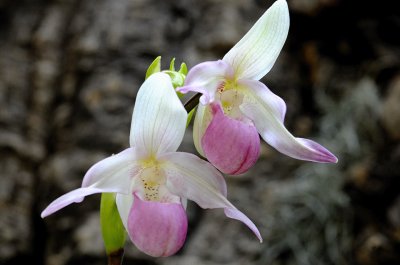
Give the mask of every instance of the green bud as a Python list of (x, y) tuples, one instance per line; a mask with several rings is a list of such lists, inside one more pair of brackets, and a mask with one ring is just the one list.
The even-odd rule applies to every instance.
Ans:
[(103, 239), (105, 246), (107, 254), (109, 255), (118, 251), (124, 248), (125, 241), (126, 237), (126, 232), (122, 222), (115, 202), (115, 198), (116, 194), (112, 193), (102, 193), (101, 199), (100, 212), (100, 220)]
[(151, 63), (146, 72), (146, 76), (145, 79), (146, 79), (151, 75), (153, 74), (161, 71), (161, 56), (159, 56)]
[(169, 70), (171, 71), (175, 71), (175, 58), (173, 58), (170, 63), (170, 67)]
[[(176, 89), (176, 88), (184, 85), (185, 78), (188, 71), (187, 67), (185, 63), (181, 63), (181, 65), (179, 71), (175, 71), (175, 58), (172, 58), (172, 59), (169, 66), (169, 70), (165, 70), (161, 72), (168, 74), (170, 76), (173, 87)], [(151, 75), (153, 74), (161, 71), (161, 56), (158, 56), (151, 64), (147, 70), (146, 75), (146, 79)], [(183, 94), (176, 92), (179, 98), (183, 98)]]
[(185, 76), (187, 75), (188, 71), (187, 65), (184, 63), (182, 63), (178, 72), (184, 75)]
[(170, 77), (174, 88), (176, 88), (184, 85), (185, 75), (182, 74), (178, 72), (174, 71), (167, 70), (162, 72), (167, 73)]

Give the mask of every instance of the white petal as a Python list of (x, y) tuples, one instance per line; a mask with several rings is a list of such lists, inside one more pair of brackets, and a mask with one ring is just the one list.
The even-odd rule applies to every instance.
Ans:
[[(188, 190), (183, 191), (190, 196), (181, 196), (197, 202), (202, 208), (214, 208), (213, 203), (208, 200), (209, 198), (198, 191), (202, 189), (206, 192), (210, 191), (215, 192), (219, 196), (226, 197), (227, 192), (226, 183), (221, 173), (208, 162), (190, 153), (178, 152), (173, 152), (160, 157), (160, 161), (167, 176), (167, 187), (171, 182), (185, 184), (181, 181), (193, 183), (193, 185), (188, 185), (184, 187)], [(179, 177), (183, 177), (183, 179), (179, 181)], [(183, 175), (187, 175), (184, 178)], [(208, 205), (210, 202), (212, 205)]]
[(137, 96), (132, 118), (130, 140), (131, 145), (138, 149), (139, 152), (150, 156), (156, 156), (165, 152), (174, 151), (178, 148), (182, 140), (185, 131), (187, 114), (173, 87), (169, 75), (162, 73), (157, 73), (150, 76), (143, 84), (139, 90)]
[(272, 5), (256, 23), (240, 41), (224, 56), (223, 60), (231, 64), (235, 71), (235, 77), (238, 79), (249, 79), (258, 80), (268, 73), (274, 64), (286, 40), (290, 24), (288, 7), (285, 0), (278, 0)]
[[(277, 95), (272, 92), (267, 86), (261, 82), (253, 80), (241, 80), (237, 83), (238, 85), (238, 89), (243, 92), (245, 96), (243, 99), (244, 105), (249, 105), (253, 104), (254, 107), (262, 108), (266, 109), (263, 111), (268, 111), (271, 116), (283, 123), (285, 116), (287, 107), (285, 101)], [(243, 105), (238, 107), (242, 110)], [(266, 124), (266, 122), (263, 123)]]
[(120, 190), (113, 187), (99, 187), (101, 188), (93, 187), (87, 187), (83, 188), (80, 188), (72, 191), (63, 195), (55, 200), (49, 205), (46, 208), (41, 214), (42, 218), (46, 217), (63, 208), (73, 203), (79, 203), (83, 201), (84, 197), (93, 194), (97, 193), (110, 192), (120, 192)]
[(138, 165), (136, 161), (138, 158), (133, 148), (129, 148), (115, 155), (113, 155), (100, 161), (95, 164), (88, 170), (83, 179), (82, 183), (82, 187), (87, 187), (100, 184), (104, 186), (114, 186), (120, 184), (121, 187), (125, 187), (127, 183), (129, 183), (130, 179), (135, 173), (135, 171)]
[(126, 194), (130, 194), (131, 178), (133, 178), (138, 170), (135, 160), (135, 154), (131, 147), (118, 154), (102, 160), (91, 167), (86, 174), (83, 180), (82, 187), (65, 194), (54, 201), (42, 212), (42, 217), (47, 216), (59, 210), (72, 203), (77, 203), (82, 201), (85, 196), (97, 193), (109, 192)]
[(317, 143), (311, 140), (299, 138), (295, 138), (285, 127), (283, 123), (286, 108), (283, 100), (271, 92), (262, 82), (246, 80), (241, 82), (241, 88), (245, 95), (243, 102), (240, 108), (247, 117), (253, 121), (262, 138), (268, 143), (280, 152), (297, 159), (317, 162), (330, 163), (337, 163), (337, 158), (325, 148)]
[(261, 236), (258, 230), (251, 220), (237, 209), (227, 200), (226, 195), (227, 194), (225, 181), (221, 173), (217, 170), (209, 163), (201, 159), (194, 155), (187, 153), (170, 153), (165, 155), (159, 160), (163, 162), (162, 167), (167, 177), (167, 181), (166, 185), (171, 192), (179, 196), (195, 201), (201, 208), (222, 208), (227, 216), (241, 221), (249, 227), (261, 241)]
[(116, 197), (116, 203), (121, 219), (126, 230), (128, 231), (128, 227), (127, 224), (129, 215), (134, 199), (134, 198), (133, 194), (125, 195), (121, 194), (117, 194)]
[(202, 93), (202, 96), (200, 98), (200, 103), (204, 105), (211, 103), (215, 100), (215, 95), (219, 87), (224, 84), (225, 81), (234, 78), (234, 73), (232, 68), (226, 61), (219, 60), (217, 61), (210, 61), (201, 63), (193, 67), (189, 72), (185, 80), (185, 85), (176, 89), (182, 93), (186, 93), (190, 91)]

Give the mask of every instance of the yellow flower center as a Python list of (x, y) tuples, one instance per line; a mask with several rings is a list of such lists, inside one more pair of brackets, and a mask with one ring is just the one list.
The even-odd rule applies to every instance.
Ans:
[(226, 82), (222, 87), (223, 88), (218, 90), (218, 97), (219, 99), (225, 115), (235, 119), (242, 119), (243, 114), (240, 110), (239, 106), (242, 104), (243, 98), (243, 93), (239, 90), (238, 90), (236, 86), (236, 82), (231, 81), (229, 82), (230, 81)]
[(139, 177), (142, 184), (142, 189), (145, 200), (150, 201), (160, 201), (160, 186), (165, 184), (166, 180), (162, 170), (160, 169), (159, 164), (154, 158), (152, 158), (142, 161), (143, 169)]
[(226, 91), (231, 90), (236, 88), (236, 81), (234, 80), (225, 80), (225, 82), (224, 82), (218, 87), (217, 91), (221, 94)]

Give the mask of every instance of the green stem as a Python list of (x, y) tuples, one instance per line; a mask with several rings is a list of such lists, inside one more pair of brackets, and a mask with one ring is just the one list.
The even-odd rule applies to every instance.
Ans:
[(119, 250), (112, 252), (108, 254), (108, 265), (121, 265), (123, 260), (124, 250), (125, 249), (121, 248)]
[(201, 93), (197, 93), (189, 99), (184, 105), (185, 109), (188, 113), (192, 110), (198, 105), (200, 96), (201, 96)]

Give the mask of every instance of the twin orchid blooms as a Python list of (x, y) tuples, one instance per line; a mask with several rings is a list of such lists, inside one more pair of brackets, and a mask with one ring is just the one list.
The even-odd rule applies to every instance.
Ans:
[(286, 108), (285, 102), (258, 80), (270, 71), (285, 42), (289, 27), (289, 14), (286, 0), (278, 0), (265, 13), (250, 30), (221, 60), (201, 63), (191, 69), (187, 75), (184, 85), (175, 89), (182, 93), (192, 91), (202, 93), (195, 117), (193, 138), (196, 149), (208, 162), (192, 154), (177, 151), (184, 135), (188, 115), (177, 95), (169, 76), (162, 72), (153, 74), (143, 83), (138, 92), (132, 118), (130, 137), (130, 148), (99, 162), (90, 168), (84, 177), (81, 188), (71, 191), (52, 202), (42, 213), (43, 218), (74, 202), (81, 202), (85, 196), (97, 193), (116, 193), (116, 204), (123, 224), (132, 242), (142, 251), (151, 256), (171, 256), (183, 246), (186, 237), (188, 222), (185, 210), (187, 199), (194, 201), (202, 208), (222, 208), (227, 217), (239, 220), (248, 226), (262, 242), (261, 234), (251, 220), (227, 200), (227, 187), (223, 176), (219, 171), (231, 175), (244, 173), (256, 162), (259, 156), (260, 144), (259, 135), (269, 144), (282, 153), (297, 159), (319, 162), (335, 163), (338, 159), (326, 149), (317, 143), (308, 139), (296, 138), (283, 125)]

